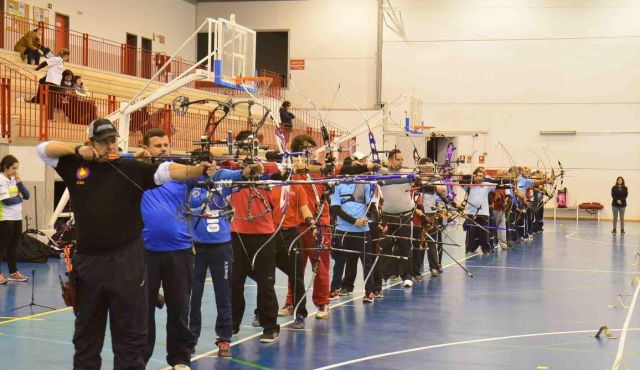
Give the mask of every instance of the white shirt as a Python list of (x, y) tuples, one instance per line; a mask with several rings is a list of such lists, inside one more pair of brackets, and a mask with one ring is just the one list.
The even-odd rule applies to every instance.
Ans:
[(487, 186), (476, 186), (464, 187), (465, 191), (469, 191), (467, 202), (465, 209), (465, 214), (472, 215), (489, 216), (489, 207), (488, 196), (490, 192), (495, 190), (497, 184), (486, 182), (482, 182), (482, 184)]
[[(7, 178), (4, 174), (0, 173), (0, 200), (5, 200), (17, 196), (19, 192), (15, 178)], [(13, 221), (22, 220), (22, 203), (11, 205), (6, 205), (0, 202), (0, 221)]]
[(48, 71), (46, 77), (46, 82), (54, 84), (59, 86), (61, 82), (64, 69), (63, 61), (62, 57), (57, 56), (45, 59), (48, 65)]

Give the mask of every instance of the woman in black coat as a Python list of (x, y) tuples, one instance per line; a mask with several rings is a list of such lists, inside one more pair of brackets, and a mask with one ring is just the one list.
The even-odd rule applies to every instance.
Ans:
[(627, 203), (626, 202), (628, 191), (624, 181), (623, 177), (618, 177), (615, 184), (611, 190), (612, 201), (613, 221), (613, 228), (612, 233), (616, 233), (616, 230), (618, 215), (620, 216), (621, 233), (625, 233), (624, 226), (624, 215)]

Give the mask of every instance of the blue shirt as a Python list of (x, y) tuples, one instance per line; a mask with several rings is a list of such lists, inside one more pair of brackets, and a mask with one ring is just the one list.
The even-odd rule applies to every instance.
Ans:
[[(357, 184), (353, 184), (341, 183), (336, 186), (332, 195), (330, 205), (332, 206), (337, 205), (341, 206), (342, 210), (349, 215), (357, 219), (360, 218), (365, 218), (369, 203), (376, 200), (371, 198), (372, 192), (371, 185), (367, 184), (363, 184), (364, 195), (363, 202), (355, 201), (345, 201), (348, 199), (354, 199), (350, 196), (354, 195)], [(353, 232), (365, 232), (370, 230), (368, 224), (364, 226), (357, 226), (339, 217), (336, 218), (336, 229), (340, 231)]]
[[(189, 206), (194, 215), (205, 215), (209, 217), (191, 217), (190, 229), (194, 241), (199, 243), (216, 244), (229, 242), (231, 239), (230, 224), (226, 217), (219, 217), (220, 212), (228, 202), (224, 198), (231, 194), (231, 188), (223, 188), (221, 192), (212, 194), (207, 205), (206, 200), (210, 195), (207, 189), (195, 187), (190, 191), (189, 202)], [(244, 180), (241, 170), (235, 171), (223, 169), (218, 169), (212, 178), (213, 181), (226, 180)]]
[(526, 197), (526, 189), (533, 186), (535, 182), (531, 179), (523, 177), (521, 177), (516, 180), (517, 188), (523, 193), (522, 195)]
[[(154, 189), (146, 190), (143, 194), (141, 204), (141, 211), (144, 224), (142, 235), (146, 249), (152, 251), (171, 251), (180, 250), (191, 248), (191, 239), (188, 227), (184, 219), (184, 215), (181, 209), (187, 193), (188, 183), (172, 181)], [(168, 211), (173, 211), (172, 215)]]

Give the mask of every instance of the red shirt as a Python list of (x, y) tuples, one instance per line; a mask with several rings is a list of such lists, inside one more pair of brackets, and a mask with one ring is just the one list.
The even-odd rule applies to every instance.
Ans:
[(304, 223), (304, 217), (299, 208), (305, 205), (309, 207), (309, 202), (305, 190), (302, 185), (291, 185), (288, 190), (288, 195), (282, 195), (282, 194), (286, 187), (280, 186), (274, 187), (269, 193), (271, 199), (271, 203), (275, 205), (273, 211), (274, 217), (274, 221), (277, 225), (281, 222), (282, 214), (280, 210), (281, 206), (281, 198), (283, 203), (285, 199), (280, 197), (288, 197), (287, 204), (284, 215), (285, 219), (282, 225), (283, 228), (292, 228)]
[[(307, 196), (308, 204), (310, 210), (314, 216), (317, 216), (318, 204), (316, 198), (316, 194), (320, 199), (323, 193), (325, 185), (321, 184), (311, 184), (309, 185), (301, 185), (305, 192)], [(325, 200), (325, 205), (323, 209), (322, 215), (319, 220), (319, 224), (326, 225), (330, 224), (329, 205)], [(292, 174), (292, 180), (307, 180), (306, 175), (302, 174)], [(315, 176), (311, 175), (317, 179), (322, 178), (320, 175)]]
[(234, 216), (231, 222), (231, 231), (243, 234), (273, 234), (275, 231), (275, 225), (272, 210), (274, 206), (271, 201), (269, 194), (266, 190), (257, 188), (244, 188), (232, 194), (230, 203), (234, 210)]

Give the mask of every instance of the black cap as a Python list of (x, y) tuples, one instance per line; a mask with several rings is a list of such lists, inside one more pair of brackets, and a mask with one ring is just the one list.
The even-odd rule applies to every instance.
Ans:
[(87, 130), (89, 139), (96, 141), (103, 141), (107, 138), (112, 136), (117, 137), (119, 136), (117, 129), (113, 123), (110, 120), (102, 118), (104, 119), (96, 119), (89, 125)]

